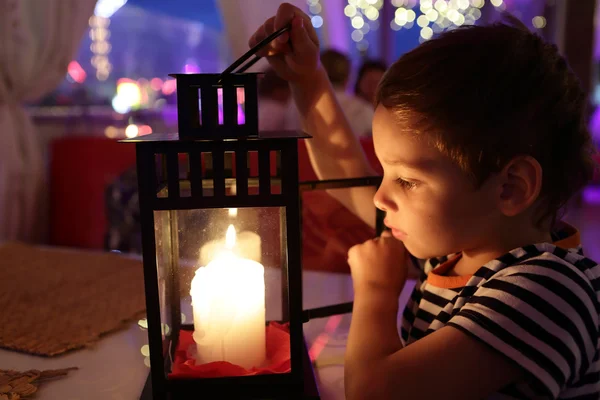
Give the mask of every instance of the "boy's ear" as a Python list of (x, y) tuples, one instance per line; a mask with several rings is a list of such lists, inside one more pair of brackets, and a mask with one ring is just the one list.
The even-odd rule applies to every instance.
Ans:
[(499, 193), (498, 202), (500, 210), (505, 216), (516, 216), (530, 207), (538, 199), (542, 186), (542, 170), (541, 166), (537, 160), (530, 156), (517, 156), (508, 162), (499, 174)]

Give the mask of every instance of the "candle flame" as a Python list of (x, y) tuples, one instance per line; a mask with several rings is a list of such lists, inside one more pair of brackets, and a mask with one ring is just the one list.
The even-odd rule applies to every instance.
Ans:
[(234, 226), (233, 225), (229, 225), (229, 226), (226, 233), (226, 238), (225, 242), (226, 248), (231, 250), (235, 246), (236, 240), (236, 231)]

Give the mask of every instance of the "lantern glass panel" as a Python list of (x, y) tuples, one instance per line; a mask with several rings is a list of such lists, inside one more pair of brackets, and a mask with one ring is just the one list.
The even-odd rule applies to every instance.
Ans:
[[(254, 366), (268, 366), (266, 343), (268, 339), (266, 326), (270, 321), (287, 322), (288, 309), (287, 292), (285, 284), (287, 277), (287, 259), (285, 237), (285, 207), (241, 207), (154, 211), (161, 322), (163, 326), (163, 350), (167, 353), (172, 343), (181, 341), (180, 330), (192, 332), (196, 348), (189, 348), (188, 353), (197, 356), (197, 364), (224, 360), (248, 369)], [(235, 179), (228, 179), (227, 191), (233, 190)], [(235, 236), (235, 243), (231, 242), (232, 229)], [(262, 346), (265, 350), (264, 354), (256, 350)], [(183, 193), (185, 181), (180, 181)], [(212, 190), (207, 183), (206, 191)], [(175, 349), (171, 349), (172, 359)]]
[(173, 272), (173, 264), (171, 261), (172, 251), (172, 239), (171, 230), (177, 217), (176, 211), (167, 210), (167, 211), (154, 211), (155, 225), (156, 258), (160, 311), (163, 345), (163, 353), (168, 350), (169, 340), (174, 323), (174, 315), (172, 315), (172, 309), (168, 306), (171, 302), (172, 291), (171, 284)]

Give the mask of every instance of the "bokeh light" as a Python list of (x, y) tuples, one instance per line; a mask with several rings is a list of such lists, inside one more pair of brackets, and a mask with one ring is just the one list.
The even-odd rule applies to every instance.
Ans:
[(532, 23), (535, 28), (540, 29), (544, 28), (545, 27), (547, 23), (546, 19), (542, 16), (536, 16), (532, 19)]
[(128, 138), (133, 138), (137, 137), (139, 133), (139, 129), (137, 125), (133, 124), (131, 124), (127, 126), (125, 130), (125, 136)]
[(431, 27), (425, 27), (421, 29), (420, 34), (421, 38), (428, 40), (432, 38), (434, 33)]
[[(484, 0), (422, 0), (419, 5), (419, 15), (411, 8), (417, 5), (417, 1), (407, 0), (392, 0), (392, 3), (396, 8), (394, 16), (394, 20), (390, 22), (390, 27), (395, 30), (406, 29), (411, 29), (415, 20), (417, 24), (421, 29), (420, 41), (427, 40), (435, 34), (440, 33), (464, 25), (473, 25), (481, 16), (480, 8), (485, 4)], [(504, 3), (500, 4), (501, 0), (495, 0), (500, 7), (505, 7)]]
[(323, 24), (323, 19), (321, 16), (317, 15), (311, 17), (311, 22), (314, 28), (320, 28)]

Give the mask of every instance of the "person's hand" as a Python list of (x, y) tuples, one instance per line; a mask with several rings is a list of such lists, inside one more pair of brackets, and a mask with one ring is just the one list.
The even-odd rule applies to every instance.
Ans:
[(279, 7), (275, 16), (268, 19), (253, 35), (249, 41), (249, 46), (252, 47), (277, 30), (292, 22), (292, 29), (282, 34), (259, 52), (258, 55), (266, 56), (270, 64), (282, 78), (291, 82), (307, 81), (317, 70), (319, 63), (319, 43), (316, 31), (313, 27), (310, 18), (298, 8), (288, 3), (283, 3)]
[(403, 288), (407, 278), (408, 269), (407, 252), (402, 242), (394, 238), (389, 232), (385, 231), (379, 238), (371, 239), (361, 244), (353, 246), (348, 252), (348, 260), (351, 270), (355, 291), (366, 289), (384, 290), (399, 295)]

